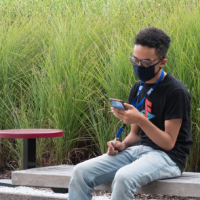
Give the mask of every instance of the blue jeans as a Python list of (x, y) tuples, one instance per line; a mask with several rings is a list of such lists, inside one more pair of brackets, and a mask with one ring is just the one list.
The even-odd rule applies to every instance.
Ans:
[(133, 200), (136, 188), (149, 183), (155, 180), (176, 177), (181, 175), (181, 171), (165, 152), (159, 150), (155, 150), (150, 147), (141, 145), (139, 146), (133, 146), (128, 148), (114, 156), (111, 156), (106, 154), (89, 160), (81, 163), (75, 166), (71, 180), (69, 186), (69, 195), (68, 200), (91, 200), (94, 187), (107, 182), (112, 182), (112, 191), (111, 200)]

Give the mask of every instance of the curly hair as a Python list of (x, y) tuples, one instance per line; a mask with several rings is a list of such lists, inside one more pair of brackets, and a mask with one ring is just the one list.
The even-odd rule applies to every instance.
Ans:
[(168, 49), (169, 48), (171, 39), (170, 38), (163, 30), (155, 27), (147, 27), (149, 28), (142, 29), (135, 37), (135, 39), (134, 44), (139, 45), (146, 46), (150, 48), (155, 48), (155, 54), (161, 57), (165, 57), (167, 53)]

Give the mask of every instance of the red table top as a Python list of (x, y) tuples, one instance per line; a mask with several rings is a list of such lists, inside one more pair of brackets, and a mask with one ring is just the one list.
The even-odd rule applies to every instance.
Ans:
[(63, 130), (55, 129), (12, 129), (8, 130), (9, 129), (5, 130), (0, 130), (0, 138), (16, 138), (14, 139), (21, 138), (50, 138), (63, 136)]

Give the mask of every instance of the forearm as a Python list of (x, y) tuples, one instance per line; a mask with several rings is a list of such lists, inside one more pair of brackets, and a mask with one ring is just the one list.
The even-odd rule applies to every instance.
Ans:
[(137, 134), (130, 132), (124, 140), (123, 143), (124, 143), (126, 148), (127, 148), (134, 145), (140, 138), (141, 137)]
[(147, 117), (141, 116), (137, 123), (138, 125), (151, 140), (161, 148), (164, 150), (168, 151), (172, 149), (174, 145), (170, 136), (167, 132), (163, 131), (157, 127), (146, 118)]

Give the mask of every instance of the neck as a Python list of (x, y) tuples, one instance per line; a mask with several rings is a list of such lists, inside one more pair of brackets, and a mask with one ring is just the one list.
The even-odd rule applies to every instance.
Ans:
[[(155, 84), (158, 80), (161, 74), (161, 69), (158, 73), (157, 75), (156, 73), (156, 76), (148, 81), (147, 81), (144, 83), (151, 84)], [(163, 82), (165, 75), (166, 77), (166, 74), (168, 73), (164, 72), (164, 76), (162, 80)]]

